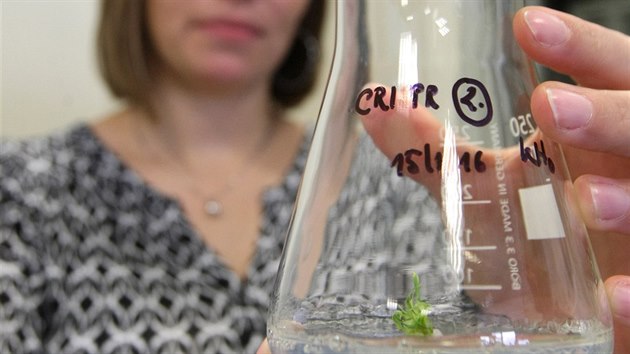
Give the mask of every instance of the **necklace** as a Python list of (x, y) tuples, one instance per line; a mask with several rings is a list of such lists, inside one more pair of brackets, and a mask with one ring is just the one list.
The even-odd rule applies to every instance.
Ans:
[(211, 193), (204, 192), (203, 188), (200, 188), (196, 181), (192, 176), (191, 169), (187, 167), (175, 153), (163, 144), (161, 144), (158, 150), (155, 143), (146, 143), (150, 140), (142, 128), (140, 130), (141, 138), (146, 145), (153, 146), (154, 153), (159, 156), (165, 156), (170, 160), (171, 164), (176, 165), (181, 171), (185, 171), (186, 184), (192, 194), (202, 199), (202, 209), (205, 215), (211, 218), (220, 218), (224, 213), (224, 205), (222, 198), (236, 187), (251, 166), (255, 158), (258, 159), (263, 155), (271, 144), (271, 140), (276, 129), (276, 122), (274, 121), (267, 126), (267, 128), (265, 132), (239, 165), (235, 172), (229, 176), (224, 184)]

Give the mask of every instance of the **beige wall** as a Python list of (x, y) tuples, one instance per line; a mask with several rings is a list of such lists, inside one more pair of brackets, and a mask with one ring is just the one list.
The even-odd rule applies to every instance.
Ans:
[[(100, 0), (0, 0), (0, 90), (0, 137), (18, 137), (46, 133), (63, 128), (75, 122), (96, 119), (117, 107), (117, 102), (111, 98), (101, 81), (95, 65), (94, 46), (95, 30)], [(292, 114), (302, 119), (315, 119), (318, 112), (328, 71), (332, 45), (326, 42), (323, 54), (323, 69), (315, 93)], [(324, 37), (332, 41), (332, 16), (328, 16)], [(328, 8), (332, 11), (333, 1), (329, 0)]]

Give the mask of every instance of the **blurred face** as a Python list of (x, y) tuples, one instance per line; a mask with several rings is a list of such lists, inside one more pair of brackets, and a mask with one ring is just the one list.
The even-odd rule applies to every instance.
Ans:
[(261, 84), (268, 85), (276, 69), (281, 63), (291, 44), (299, 24), (308, 6), (309, 0), (147, 0), (147, 9), (148, 31), (157, 52), (157, 67), (160, 73), (183, 84), (225, 90), (232, 88), (243, 89), (243, 85), (256, 86)]

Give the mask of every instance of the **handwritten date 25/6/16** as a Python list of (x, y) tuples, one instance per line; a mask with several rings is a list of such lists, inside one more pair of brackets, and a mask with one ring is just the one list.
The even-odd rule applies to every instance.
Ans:
[[(429, 174), (442, 172), (443, 153), (439, 151), (432, 153), (430, 144), (426, 143), (422, 150), (410, 148), (403, 153), (399, 153), (392, 159), (391, 167), (396, 169), (397, 175), (402, 177), (406, 173), (409, 175), (416, 175), (424, 171)], [(479, 150), (473, 154), (470, 152), (464, 152), (459, 158), (459, 166), (466, 172), (471, 172), (473, 171), (482, 173), (486, 171), (486, 163), (482, 160), (483, 152)]]

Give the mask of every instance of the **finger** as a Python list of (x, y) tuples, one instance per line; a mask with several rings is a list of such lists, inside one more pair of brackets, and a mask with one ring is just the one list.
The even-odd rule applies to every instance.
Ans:
[(581, 211), (585, 222), (588, 227), (595, 230), (616, 232), (630, 234), (630, 180), (619, 180), (591, 175), (584, 175), (575, 180), (575, 187)]
[(271, 352), (267, 339), (264, 339), (257, 351), (256, 354), (271, 354)]
[[(434, 118), (428, 110), (422, 106), (414, 106), (400, 98), (396, 100), (395, 108), (391, 108), (387, 107), (383, 108), (377, 107), (364, 109), (360, 114), (363, 125), (370, 136), (377, 146), (388, 158), (392, 158), (400, 152), (413, 147), (417, 147), (427, 143), (435, 146), (439, 143), (442, 124)], [(365, 87), (375, 93), (381, 86), (372, 84)], [(389, 101), (390, 97), (388, 92), (382, 99), (384, 101)]]
[[(423, 106), (415, 106), (399, 97), (406, 95), (399, 95), (394, 105), (362, 104), (357, 111), (366, 130), (375, 144), (391, 161), (391, 167), (395, 169), (399, 176), (408, 176), (426, 187), (438, 201), (442, 197), (441, 183), (444, 176), (452, 176), (453, 171), (461, 184), (481, 185), (484, 178), (483, 172), (499, 160), (509, 164), (522, 161), (516, 149), (493, 150), (477, 146), (464, 131), (462, 127), (453, 126), (448, 120), (443, 124), (430, 109)], [(365, 89), (375, 93), (380, 86), (371, 83)], [(383, 94), (378, 98), (383, 102), (390, 102), (390, 94)], [(497, 159), (496, 155), (502, 155), (502, 159)], [(449, 178), (450, 184), (455, 180)]]
[[(362, 124), (379, 150), (392, 162), (392, 166), (400, 176), (405, 175), (413, 178), (417, 181), (426, 185), (435, 192), (439, 191), (437, 187), (439, 180), (439, 169), (435, 160), (435, 154), (441, 153), (441, 132), (443, 125), (423, 106), (415, 107), (411, 104), (400, 99), (392, 109), (384, 109), (376, 107), (363, 110), (360, 114)], [(379, 85), (370, 84), (367, 88), (375, 88)], [(389, 100), (389, 96), (385, 96), (384, 100)], [(408, 153), (413, 150), (414, 154)]]
[(615, 353), (626, 353), (630, 352), (630, 276), (614, 276), (606, 280), (605, 285), (613, 314), (615, 341)]
[(630, 91), (610, 91), (596, 90), (554, 82), (547, 82), (538, 86), (533, 92), (531, 102), (532, 112), (538, 125), (547, 136), (563, 144), (593, 151), (604, 152), (626, 157), (630, 157), (630, 106)]
[(559, 72), (569, 75), (577, 82), (584, 86), (595, 88), (620, 89), (630, 89), (630, 37), (623, 34), (586, 21), (571, 15), (543, 7), (527, 7), (520, 10), (516, 15), (514, 21), (514, 33), (517, 40), (526, 53), (534, 60)]

